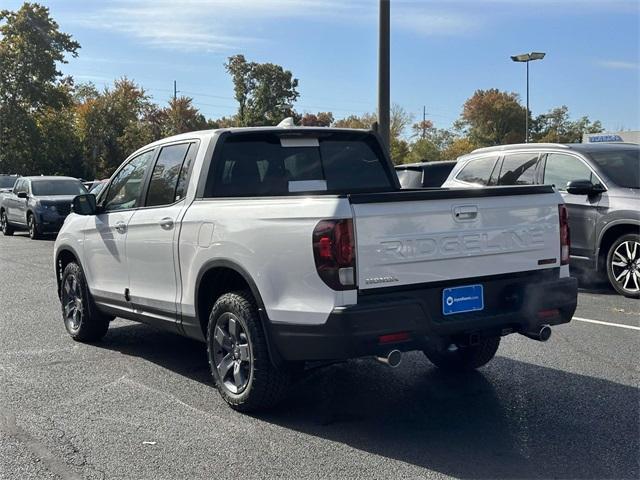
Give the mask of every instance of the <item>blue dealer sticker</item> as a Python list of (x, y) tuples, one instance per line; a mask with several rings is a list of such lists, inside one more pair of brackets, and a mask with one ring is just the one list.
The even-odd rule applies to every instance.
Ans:
[(484, 310), (483, 286), (479, 284), (477, 285), (463, 286), (444, 289), (442, 295), (442, 307), (444, 315), (447, 315)]

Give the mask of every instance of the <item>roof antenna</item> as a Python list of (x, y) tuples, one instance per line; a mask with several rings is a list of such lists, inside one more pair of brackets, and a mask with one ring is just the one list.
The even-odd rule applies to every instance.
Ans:
[(277, 127), (284, 128), (290, 128), (295, 127), (294, 121), (292, 117), (287, 117), (278, 124)]

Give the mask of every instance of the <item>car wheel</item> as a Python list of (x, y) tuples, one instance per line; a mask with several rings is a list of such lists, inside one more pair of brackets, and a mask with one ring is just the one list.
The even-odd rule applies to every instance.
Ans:
[(245, 412), (265, 409), (274, 405), (282, 399), (290, 382), (289, 373), (274, 366), (269, 357), (266, 338), (259, 319), (257, 307), (252, 295), (248, 292), (241, 291), (224, 294), (215, 302), (210, 315), (207, 332), (207, 348), (210, 370), (216, 386), (223, 399), (234, 409)]
[(94, 342), (100, 340), (107, 332), (111, 318), (98, 311), (91, 296), (82, 270), (77, 263), (71, 262), (65, 268), (62, 275), (60, 297), (65, 328), (74, 340), (82, 342)]
[(616, 240), (609, 250), (607, 257), (607, 272), (608, 278), (612, 286), (618, 293), (627, 297), (636, 299), (640, 298), (640, 235), (634, 234), (628, 234), (622, 236)]
[(501, 338), (500, 336), (492, 336), (490, 337), (481, 337), (478, 344), (472, 345), (461, 345), (454, 343), (450, 343), (440, 346), (427, 348), (424, 352), (428, 359), (435, 365), (443, 370), (452, 371), (467, 371), (476, 369), (485, 365), (494, 358), (499, 346)]
[(35, 215), (31, 214), (29, 214), (27, 218), (28, 229), (29, 237), (34, 240), (40, 238), (40, 234), (38, 228), (37, 221), (36, 223)]
[(2, 231), (2, 232), (5, 236), (9, 236), (13, 235), (14, 231), (14, 229), (8, 222), (8, 221), (5, 210), (0, 213), (0, 227)]

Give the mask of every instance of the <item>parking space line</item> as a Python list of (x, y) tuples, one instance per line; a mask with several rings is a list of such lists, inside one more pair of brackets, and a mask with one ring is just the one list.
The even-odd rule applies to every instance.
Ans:
[(617, 327), (640, 331), (640, 327), (636, 326), (608, 322), (577, 317), (573, 317), (573, 320), (590, 323)]

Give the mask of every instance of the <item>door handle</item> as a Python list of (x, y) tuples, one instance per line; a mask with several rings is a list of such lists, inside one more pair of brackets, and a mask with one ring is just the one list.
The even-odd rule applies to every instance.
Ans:
[(159, 221), (159, 225), (165, 230), (169, 230), (173, 228), (174, 224), (174, 223), (173, 219), (169, 217), (165, 217)]
[(477, 206), (471, 205), (466, 206), (461, 206), (455, 207), (453, 211), (455, 220), (462, 221), (468, 220), (472, 220), (476, 219), (478, 214), (478, 210)]
[(117, 221), (115, 225), (115, 229), (120, 233), (125, 233), (127, 228), (125, 223), (122, 221)]

